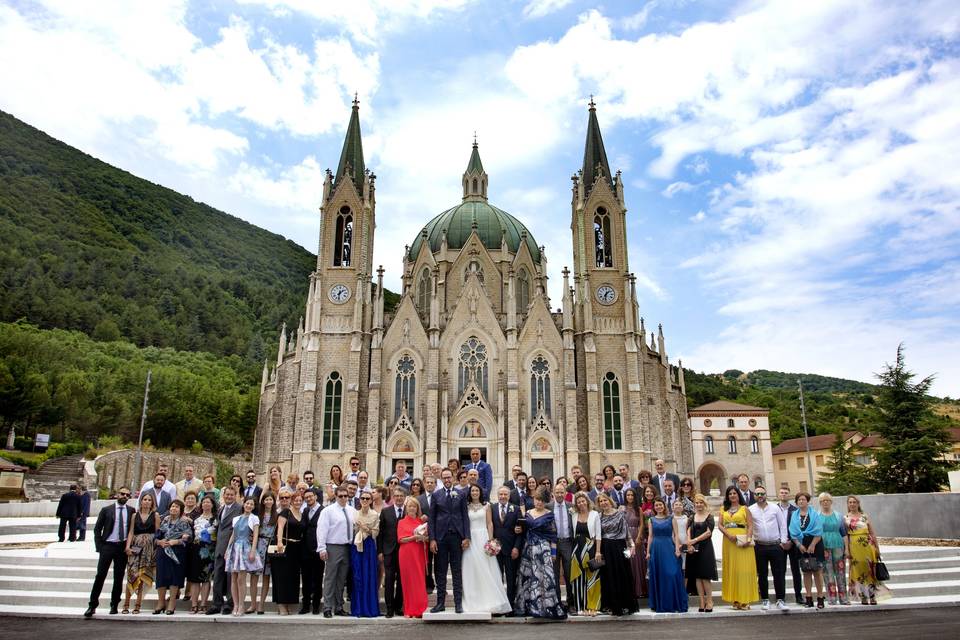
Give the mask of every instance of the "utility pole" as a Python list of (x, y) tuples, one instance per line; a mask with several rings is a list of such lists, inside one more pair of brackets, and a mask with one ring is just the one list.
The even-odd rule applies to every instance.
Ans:
[(798, 383), (802, 421), (806, 454), (806, 464), (808, 472), (809, 486), (808, 490), (811, 494), (815, 491), (814, 483), (813, 470), (811, 462), (811, 458), (809, 440), (807, 425), (805, 414), (805, 408), (802, 384), (802, 380), (798, 378)]
[(134, 487), (131, 487), (131, 491), (138, 491), (141, 486), (142, 448), (144, 426), (147, 414), (149, 392), (151, 380), (151, 375), (152, 371), (148, 369), (144, 394), (143, 405), (140, 426), (137, 454), (134, 477), (135, 477)]

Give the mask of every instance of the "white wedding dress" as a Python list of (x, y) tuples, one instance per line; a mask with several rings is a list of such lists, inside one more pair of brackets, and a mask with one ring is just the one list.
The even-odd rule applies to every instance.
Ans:
[(489, 505), (482, 509), (473, 509), (468, 507), (471, 541), (469, 548), (462, 554), (463, 607), (465, 612), (485, 612), (493, 614), (510, 612), (512, 607), (501, 579), (498, 563), (496, 557), (487, 555), (483, 548), (489, 539), (487, 528), (487, 511)]

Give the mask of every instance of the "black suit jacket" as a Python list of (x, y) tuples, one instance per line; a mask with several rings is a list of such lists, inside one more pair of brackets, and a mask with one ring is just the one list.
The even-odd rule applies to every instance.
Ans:
[(501, 550), (498, 555), (505, 556), (509, 556), (511, 549), (515, 548), (522, 551), (524, 541), (524, 533), (516, 534), (515, 529), (521, 514), (517, 505), (509, 504), (507, 513), (505, 518), (501, 521), (500, 514), (500, 503), (491, 503), (493, 528), (493, 536), (501, 543)]
[(430, 500), (428, 505), (427, 493), (423, 493), (417, 497), (423, 515), (429, 516), (432, 509), (433, 500), (436, 499), (434, 495), (430, 495)]
[[(520, 506), (521, 504), (520, 494), (517, 489), (513, 489), (510, 494), (509, 501), (513, 504)], [(526, 509), (533, 508), (533, 499), (529, 492), (525, 492), (523, 501)]]
[(379, 531), (377, 541), (377, 545), (378, 551), (386, 556), (392, 555), (398, 551), (399, 547), (397, 533), (398, 520), (395, 506), (391, 505), (381, 509)]
[(56, 513), (56, 517), (66, 519), (76, 519), (80, 514), (81, 508), (80, 501), (80, 497), (75, 491), (69, 491), (61, 495)]
[[(672, 480), (674, 484), (674, 491), (677, 492), (679, 491), (680, 480), (679, 476), (673, 473), (666, 473), (666, 479)], [(659, 495), (663, 496), (663, 488), (660, 484), (659, 476), (654, 472), (650, 482), (657, 488)]]
[[(94, 542), (96, 551), (99, 553), (102, 545), (111, 534), (115, 525), (116, 503), (113, 503), (102, 508), (99, 513), (94, 528)], [(124, 527), (124, 533), (129, 532), (135, 510), (131, 505), (124, 505), (127, 520)], [(125, 540), (121, 541), (125, 544)]]
[(741, 501), (745, 506), (749, 506), (754, 505), (756, 501), (755, 496), (753, 491), (748, 489), (746, 492), (742, 492), (738, 487), (737, 490), (741, 497)]
[[(263, 488), (257, 485), (254, 485), (253, 492), (253, 497), (259, 505), (260, 500), (263, 490)], [(240, 498), (237, 498), (241, 501), (247, 497), (248, 486), (244, 486), (242, 489), (242, 494)]]
[(432, 495), (433, 506), (429, 518), (429, 536), (431, 541), (441, 540), (451, 529), (455, 531), (464, 539), (470, 539), (470, 529), (467, 511), (467, 501), (465, 497), (454, 489), (451, 493), (451, 497), (447, 497), (445, 488)]

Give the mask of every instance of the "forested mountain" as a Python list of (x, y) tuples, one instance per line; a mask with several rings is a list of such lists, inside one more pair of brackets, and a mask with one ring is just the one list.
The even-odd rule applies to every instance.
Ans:
[(295, 325), (301, 313), (315, 256), (297, 244), (185, 196), (111, 166), (50, 137), (6, 113), (0, 112), (0, 281), (0, 321), (24, 320), (43, 328), (77, 329), (101, 340), (127, 339), (135, 344), (243, 356), (253, 375), (258, 374), (265, 354), (273, 351), (281, 322)]

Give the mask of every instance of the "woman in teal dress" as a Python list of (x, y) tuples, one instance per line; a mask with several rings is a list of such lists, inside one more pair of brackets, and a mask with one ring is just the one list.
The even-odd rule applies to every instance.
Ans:
[(514, 610), (515, 615), (545, 619), (564, 620), (567, 616), (566, 609), (561, 602), (559, 588), (554, 566), (553, 558), (556, 554), (557, 535), (553, 512), (544, 508), (550, 496), (546, 489), (541, 488), (534, 493), (533, 508), (527, 510), (525, 515), (526, 543), (522, 553), (518, 576), (518, 586)]
[(832, 605), (838, 604), (845, 605), (851, 604), (847, 596), (846, 581), (847, 533), (844, 519), (832, 509), (832, 495), (823, 491), (818, 497), (821, 508), (821, 517), (823, 532), (823, 541), (825, 558), (824, 563), (824, 579), (826, 583), (828, 603)]
[(648, 519), (648, 530), (646, 554), (648, 560), (649, 602), (651, 610), (658, 612), (686, 612), (688, 607), (688, 596), (684, 581), (681, 560), (681, 548), (675, 519), (667, 514), (665, 501), (659, 497), (654, 500), (655, 517)]

